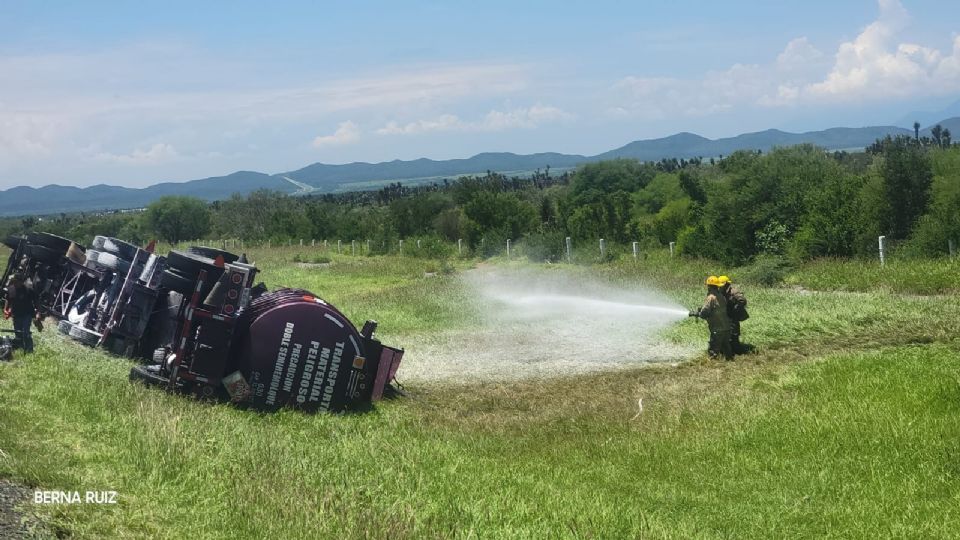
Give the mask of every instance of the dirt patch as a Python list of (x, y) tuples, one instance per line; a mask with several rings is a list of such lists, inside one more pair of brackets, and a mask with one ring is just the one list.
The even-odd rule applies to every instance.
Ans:
[(41, 524), (36, 517), (30, 514), (29, 509), (30, 502), (35, 490), (0, 478), (0, 538), (7, 539), (28, 539), (51, 538), (57, 536)]

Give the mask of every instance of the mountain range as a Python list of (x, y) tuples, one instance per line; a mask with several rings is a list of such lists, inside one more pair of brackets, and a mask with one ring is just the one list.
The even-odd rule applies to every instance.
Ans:
[[(875, 126), (858, 128), (837, 128), (801, 133), (790, 133), (773, 129), (726, 138), (712, 139), (685, 132), (658, 139), (639, 140), (594, 156), (548, 153), (521, 155), (506, 152), (478, 154), (466, 159), (432, 160), (424, 158), (407, 161), (397, 160), (379, 163), (358, 162), (338, 165), (315, 163), (294, 171), (273, 174), (251, 171), (240, 171), (227, 175), (183, 182), (165, 182), (138, 189), (118, 186), (98, 185), (83, 188), (55, 185), (38, 188), (20, 186), (0, 192), (0, 216), (49, 214), (143, 207), (164, 195), (188, 195), (211, 201), (225, 199), (236, 193), (246, 194), (259, 189), (268, 189), (292, 194), (341, 192), (376, 188), (390, 182), (415, 183), (474, 174), (484, 174), (488, 171), (520, 175), (549, 166), (555, 170), (567, 169), (587, 162), (620, 158), (654, 161), (666, 158), (720, 157), (745, 149), (768, 151), (774, 147), (808, 143), (832, 150), (860, 149), (887, 135), (914, 135), (912, 130), (894, 126)], [(960, 116), (937, 122), (960, 137)], [(929, 126), (920, 134), (930, 134)]]

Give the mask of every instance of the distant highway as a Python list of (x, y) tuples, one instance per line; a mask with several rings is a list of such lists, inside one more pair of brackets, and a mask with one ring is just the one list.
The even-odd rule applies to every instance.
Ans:
[(309, 185), (302, 182), (297, 181), (287, 176), (280, 176), (285, 180), (291, 183), (298, 188), (298, 191), (293, 194), (296, 195), (304, 195), (309, 194), (315, 191), (319, 191), (318, 188)]

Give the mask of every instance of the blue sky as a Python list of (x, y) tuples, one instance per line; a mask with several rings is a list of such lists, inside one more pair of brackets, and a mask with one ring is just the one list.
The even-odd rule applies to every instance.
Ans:
[(483, 151), (599, 153), (635, 140), (688, 131), (716, 138), (770, 128), (794, 131), (893, 123), (911, 111), (941, 109), (960, 98), (960, 2), (943, 0), (880, 0), (752, 2), (354, 2), (335, 5), (318, 2), (0, 2), (0, 186), (105, 183), (138, 187), (161, 181), (194, 179), (241, 170), (284, 172), (312, 163), (467, 157)]

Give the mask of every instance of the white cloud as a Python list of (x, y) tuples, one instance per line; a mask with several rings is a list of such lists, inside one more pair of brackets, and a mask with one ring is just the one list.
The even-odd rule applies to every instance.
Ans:
[[(190, 178), (204, 156), (242, 156), (251, 168), (282, 152), (294, 155), (297, 140), (314, 138), (309, 126), (336, 125), (335, 118), (350, 118), (362, 125), (364, 119), (400, 111), (419, 112), (449, 108), (471, 100), (501, 99), (525, 88), (530, 82), (529, 65), (490, 62), (392, 66), (367, 75), (317, 79), (316, 73), (304, 71), (300, 79), (276, 76), (249, 77), (249, 73), (271, 69), (253, 60), (214, 56), (186, 45), (128, 45), (102, 50), (78, 50), (67, 53), (9, 54), (0, 50), (0, 182), (41, 183), (53, 178), (67, 182), (118, 181), (126, 183), (155, 181), (155, 175)], [(143, 168), (141, 172), (106, 168), (108, 164), (169, 163), (171, 167), (163, 170)], [(316, 138), (319, 145), (350, 141), (356, 124), (330, 136)], [(174, 160), (171, 148), (192, 150)], [(158, 140), (170, 146), (154, 147)]]
[(165, 163), (179, 159), (181, 156), (172, 145), (164, 143), (155, 143), (147, 149), (136, 149), (128, 154), (116, 154), (108, 152), (100, 152), (93, 154), (93, 160), (102, 162), (126, 165), (155, 165)]
[(614, 102), (606, 111), (613, 116), (628, 116), (651, 120), (678, 116), (697, 117), (709, 115), (729, 110), (738, 105), (747, 104), (759, 98), (769, 87), (769, 77), (760, 66), (736, 64), (727, 70), (709, 72), (699, 79), (682, 79), (666, 77), (626, 77), (613, 86)]
[(57, 140), (66, 128), (66, 121), (54, 115), (39, 113), (12, 111), (5, 111), (0, 102), (0, 163), (10, 160), (25, 158), (44, 158), (50, 155)]
[(553, 106), (536, 104), (526, 108), (516, 108), (504, 111), (492, 110), (481, 119), (471, 122), (465, 121), (453, 114), (444, 114), (434, 118), (417, 120), (402, 125), (395, 121), (388, 122), (385, 126), (375, 131), (379, 135), (410, 135), (431, 132), (459, 131), (464, 132), (493, 132), (514, 129), (534, 129), (544, 124), (570, 120), (573, 115)]
[(361, 131), (358, 125), (352, 121), (340, 122), (336, 131), (332, 135), (318, 136), (312, 140), (312, 146), (319, 148), (329, 146), (335, 146), (353, 143), (360, 139)]
[(424, 119), (415, 121), (402, 125), (395, 121), (390, 121), (383, 127), (376, 130), (376, 133), (380, 135), (409, 135), (430, 132), (459, 130), (464, 128), (465, 124), (455, 115), (449, 114), (445, 114), (432, 119)]
[(953, 50), (946, 53), (918, 44), (898, 42), (898, 37), (909, 21), (909, 16), (898, 0), (879, 0), (880, 14), (878, 19), (869, 25), (853, 41), (841, 43), (833, 57), (822, 53), (804, 37), (792, 39), (771, 63), (746, 65), (736, 64), (726, 70), (709, 72), (699, 78), (687, 79), (656, 77), (626, 77), (613, 86), (613, 99), (606, 112), (614, 116), (630, 116), (653, 119), (675, 116), (704, 116), (741, 107), (774, 107), (945, 95), (960, 91), (960, 36), (954, 37)]
[(571, 119), (572, 115), (556, 107), (536, 104), (528, 108), (517, 108), (506, 111), (491, 110), (483, 119), (478, 128), (485, 131), (498, 131), (518, 128), (531, 129), (546, 123), (565, 121)]
[(952, 68), (960, 58), (960, 44), (955, 39), (953, 52), (946, 56), (938, 50), (913, 43), (896, 43), (897, 34), (903, 29), (908, 17), (905, 10), (898, 0), (880, 0), (881, 13), (878, 20), (869, 25), (852, 41), (841, 44), (835, 57), (835, 64), (825, 79), (802, 86), (801, 97), (841, 101), (924, 95), (936, 95), (960, 90), (960, 79)]

